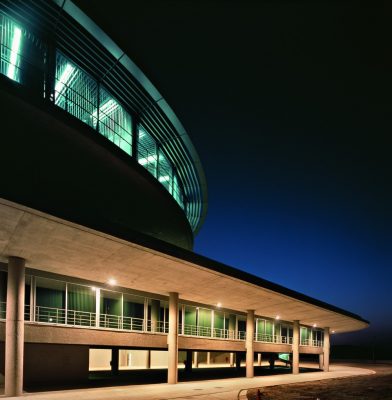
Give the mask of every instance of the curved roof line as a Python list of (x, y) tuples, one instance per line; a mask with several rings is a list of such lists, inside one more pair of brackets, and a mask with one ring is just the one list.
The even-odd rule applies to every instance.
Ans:
[(89, 17), (78, 7), (70, 0), (53, 0), (58, 6), (76, 21), (110, 53), (118, 62), (124, 66), (151, 97), (157, 105), (167, 117), (178, 133), (179, 137), (184, 144), (191, 157), (197, 172), (202, 195), (202, 209), (199, 221), (194, 233), (196, 235), (203, 224), (206, 216), (208, 204), (207, 185), (204, 171), (199, 157), (196, 150), (191, 141), (191, 140), (184, 127), (172, 109), (157, 89), (142, 71), (118, 45)]

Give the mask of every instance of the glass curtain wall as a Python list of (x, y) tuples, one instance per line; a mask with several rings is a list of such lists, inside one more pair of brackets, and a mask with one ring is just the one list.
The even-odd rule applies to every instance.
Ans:
[(129, 330), (133, 330), (142, 331), (144, 328), (144, 297), (136, 296), (128, 294), (123, 294), (123, 329)]
[(96, 306), (96, 293), (95, 288), (81, 285), (73, 284), (68, 284), (68, 290), (67, 294), (68, 300), (67, 323), (71, 325), (82, 326), (96, 326), (96, 318), (95, 314)]
[(227, 328), (225, 322), (225, 314), (222, 312), (218, 311), (214, 311), (214, 329), (213, 336), (215, 337), (222, 338), (226, 338), (227, 336), (225, 332)]
[(51, 279), (41, 278), (40, 277), (36, 279), (36, 301), (35, 320), (39, 322), (43, 322), (61, 324), (65, 323), (66, 286), (64, 282)]
[(93, 119), (97, 119), (98, 116), (99, 124), (98, 129), (100, 133), (129, 155), (132, 155), (132, 122), (131, 117), (118, 102), (112, 97), (108, 91), (101, 87), (100, 92), (100, 100), (99, 109), (93, 110)]
[(300, 327), (300, 344), (303, 345), (309, 345), (310, 333), (310, 328), (304, 327)]
[(35, 91), (42, 95), (44, 91), (44, 68), (46, 49), (43, 43), (23, 26), (2, 14), (0, 14), (0, 73), (6, 76), (10, 79), (16, 82), (24, 85), (31, 91)]

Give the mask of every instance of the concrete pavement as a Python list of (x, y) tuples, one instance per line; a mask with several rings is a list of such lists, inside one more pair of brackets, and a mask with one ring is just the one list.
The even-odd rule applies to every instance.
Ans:
[[(188, 399), (201, 400), (235, 400), (240, 389), (246, 389), (260, 387), (280, 385), (321, 380), (326, 379), (348, 377), (352, 376), (374, 374), (372, 370), (341, 365), (332, 365), (329, 372), (313, 372), (294, 375), (290, 374), (284, 375), (265, 376), (252, 378), (240, 378), (213, 380), (193, 382), (184, 382), (176, 385), (162, 384), (138, 385), (86, 389), (68, 390), (47, 392), (25, 393), (23, 397), (33, 400), (67, 400), (71, 398), (74, 400), (84, 399), (82, 400), (175, 400)], [(301, 364), (301, 366), (311, 367), (315, 368), (315, 364)]]

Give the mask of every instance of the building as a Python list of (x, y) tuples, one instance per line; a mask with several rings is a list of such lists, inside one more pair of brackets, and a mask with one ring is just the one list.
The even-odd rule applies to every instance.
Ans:
[(253, 376), (254, 363), (263, 352), (291, 353), (292, 373), (299, 373), (299, 353), (319, 354), (321, 368), (329, 370), (329, 332), (346, 332), (365, 328), (369, 323), (354, 314), (193, 253), (193, 238), (203, 223), (207, 206), (207, 191), (202, 166), (186, 132), (172, 110), (157, 90), (126, 54), (86, 15), (69, 0), (0, 1), (0, 97), (2, 113), (1, 145), (0, 232), (0, 357), (7, 395), (21, 395), (24, 383), (84, 380), (91, 369), (111, 366), (114, 373), (120, 368), (167, 366), (169, 383), (177, 383), (179, 362), (191, 368), (203, 351), (208, 361), (239, 365), (245, 354), (247, 378)]

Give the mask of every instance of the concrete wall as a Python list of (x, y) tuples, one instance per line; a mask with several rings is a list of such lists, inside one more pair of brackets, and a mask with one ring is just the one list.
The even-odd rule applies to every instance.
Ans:
[(89, 350), (87, 346), (73, 345), (34, 344), (26, 343), (25, 346), (24, 369), (24, 385), (42, 383), (75, 383), (87, 380), (88, 376)]

